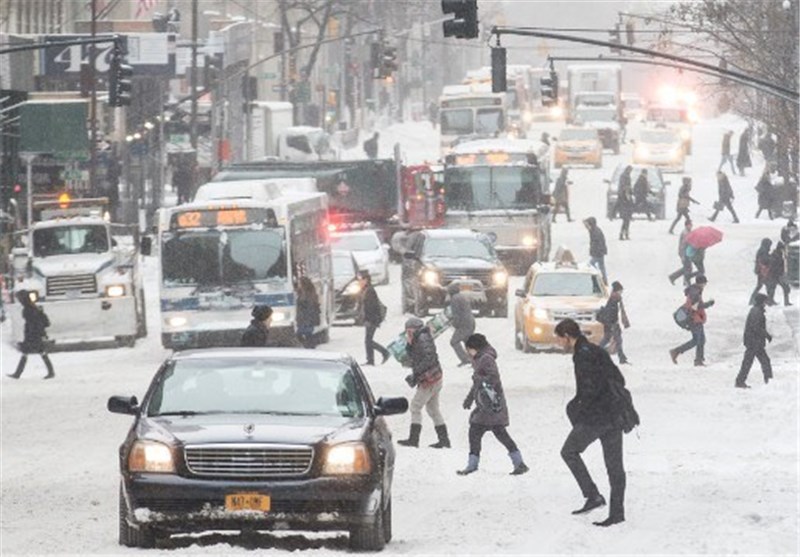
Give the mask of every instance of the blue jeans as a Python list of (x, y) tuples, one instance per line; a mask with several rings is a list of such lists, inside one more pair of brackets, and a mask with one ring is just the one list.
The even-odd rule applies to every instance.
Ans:
[(596, 268), (601, 271), (602, 276), (605, 284), (608, 284), (608, 282), (604, 260), (604, 255), (599, 257), (590, 257), (589, 263)]
[(727, 154), (729, 155), (722, 155), (721, 161), (719, 166), (718, 171), (721, 170), (727, 160), (730, 164), (732, 174), (736, 174), (736, 171), (734, 165), (734, 160), (732, 154)]
[(696, 347), (695, 358), (695, 363), (704, 361), (704, 349), (705, 343), (704, 324), (696, 324), (689, 330), (692, 334), (692, 339), (681, 345), (675, 349), (678, 354), (680, 354)]

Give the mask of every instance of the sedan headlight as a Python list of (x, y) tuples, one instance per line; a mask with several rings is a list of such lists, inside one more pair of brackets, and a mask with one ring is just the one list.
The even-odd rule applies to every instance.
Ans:
[(275, 310), (271, 315), (271, 319), (272, 323), (279, 323), (288, 320), (289, 316), (287, 312), (279, 310)]
[(329, 448), (326, 454), (322, 472), (327, 475), (340, 475), (351, 474), (355, 475), (368, 474), (371, 469), (369, 454), (366, 447), (363, 443), (349, 443), (345, 444), (335, 445)]
[(501, 269), (494, 272), (493, 275), (493, 284), (496, 286), (506, 286), (508, 279), (508, 273), (504, 270)]
[(523, 246), (528, 247), (532, 247), (536, 245), (536, 238), (532, 235), (527, 235), (523, 236), (522, 241)]
[(183, 316), (173, 316), (168, 319), (168, 325), (171, 327), (184, 327), (187, 323), (187, 318)]
[(359, 281), (353, 281), (347, 285), (343, 292), (346, 295), (351, 296), (359, 294), (361, 291), (361, 285)]
[(110, 298), (117, 297), (121, 297), (125, 295), (125, 285), (110, 285), (105, 287), (105, 295)]
[(28, 290), (28, 296), (31, 302), (35, 303), (39, 300), (39, 296), (38, 291), (34, 290)]
[(439, 286), (440, 282), (439, 278), (439, 274), (436, 270), (427, 269), (422, 272), (422, 281), (425, 285), (430, 286)]
[(648, 148), (643, 146), (638, 146), (640, 147), (637, 147), (635, 152), (637, 157), (648, 157), (650, 156), (650, 152)]
[(549, 318), (549, 313), (546, 309), (540, 308), (535, 308), (533, 311), (533, 316), (536, 320), (541, 321), (547, 321)]
[(554, 106), (550, 108), (550, 113), (551, 117), (556, 118), (561, 118), (564, 114), (563, 108), (559, 106)]
[(680, 157), (681, 153), (681, 149), (679, 148), (673, 148), (670, 152), (670, 157), (674, 159), (676, 159)]
[(171, 448), (165, 444), (153, 441), (144, 441), (140, 440), (135, 442), (128, 457), (128, 472), (137, 472), (175, 473), (175, 465)]
[(683, 140), (687, 140), (689, 139), (691, 135), (689, 131), (689, 130), (684, 129), (680, 131), (680, 135)]

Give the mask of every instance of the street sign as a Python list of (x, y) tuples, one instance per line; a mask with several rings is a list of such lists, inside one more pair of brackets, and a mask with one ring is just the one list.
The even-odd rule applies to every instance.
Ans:
[(261, 77), (264, 79), (277, 79), (278, 76), (277, 73), (271, 72), (264, 72)]

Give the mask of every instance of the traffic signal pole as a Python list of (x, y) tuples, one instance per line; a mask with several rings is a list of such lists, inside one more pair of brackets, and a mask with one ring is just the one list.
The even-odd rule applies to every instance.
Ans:
[[(97, 96), (96, 73), (95, 55), (96, 51), (94, 42), (89, 47), (89, 62), (91, 86), (90, 107), (90, 158), (89, 173), (90, 195), (94, 196), (98, 195), (96, 182), (97, 170)], [(91, 0), (91, 38), (96, 40), (97, 28), (97, 0)]]

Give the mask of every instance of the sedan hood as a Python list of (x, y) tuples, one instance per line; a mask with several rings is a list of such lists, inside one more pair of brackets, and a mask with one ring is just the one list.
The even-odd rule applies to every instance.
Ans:
[(380, 250), (373, 251), (356, 251), (352, 252), (354, 258), (359, 266), (363, 266), (378, 263), (383, 261), (383, 252)]
[(498, 266), (498, 262), (490, 261), (485, 259), (466, 257), (425, 257), (422, 261), (426, 264), (437, 268), (444, 271), (455, 271), (467, 269), (493, 269)]
[(561, 311), (579, 311), (596, 310), (606, 303), (606, 299), (593, 296), (576, 297), (556, 296), (550, 297), (533, 297), (529, 298), (532, 305), (538, 308)]
[(205, 415), (181, 417), (172, 416), (145, 418), (140, 423), (139, 436), (161, 441), (171, 444), (177, 443), (185, 445), (220, 443), (255, 443), (312, 445), (320, 442), (333, 440), (342, 441), (357, 440), (362, 437), (362, 431), (366, 424), (366, 419), (329, 416), (288, 416), (257, 414), (211, 414)]

